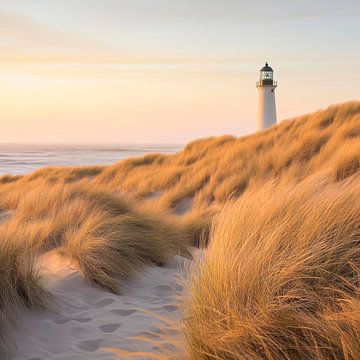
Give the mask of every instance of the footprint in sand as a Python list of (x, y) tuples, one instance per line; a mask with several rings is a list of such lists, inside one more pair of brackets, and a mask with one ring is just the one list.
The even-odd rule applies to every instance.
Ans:
[(115, 300), (111, 298), (106, 298), (104, 299), (103, 299), (99, 301), (97, 301), (94, 305), (95, 308), (100, 308), (105, 307), (115, 302)]
[(155, 295), (164, 296), (168, 296), (172, 295), (173, 290), (170, 286), (164, 285), (158, 285), (153, 288), (153, 291)]
[(122, 324), (118, 323), (116, 324), (107, 324), (100, 326), (99, 327), (100, 330), (105, 333), (111, 333), (118, 329)]
[(80, 318), (65, 318), (61, 319), (61, 318), (53, 320), (54, 323), (59, 324), (64, 324), (71, 321), (77, 321), (75, 322), (85, 323), (90, 321), (94, 319), (90, 318), (84, 318), (78, 317)]
[(124, 316), (128, 316), (136, 312), (138, 310), (131, 310), (133, 309), (128, 310), (116, 309), (112, 310), (110, 310), (111, 313), (117, 315)]
[(104, 339), (96, 339), (92, 340), (86, 340), (80, 341), (77, 345), (77, 347), (81, 350), (85, 351), (92, 352), (96, 351), (100, 346), (103, 340)]

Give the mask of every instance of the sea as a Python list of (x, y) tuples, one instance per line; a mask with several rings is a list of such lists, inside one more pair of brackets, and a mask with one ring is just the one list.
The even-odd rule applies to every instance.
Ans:
[(0, 175), (9, 174), (25, 174), (46, 166), (69, 166), (92, 165), (108, 165), (129, 157), (140, 156), (151, 153), (157, 153), (172, 154), (182, 149), (182, 145), (137, 144), (115, 145), (98, 145), (40, 144), (0, 144)]

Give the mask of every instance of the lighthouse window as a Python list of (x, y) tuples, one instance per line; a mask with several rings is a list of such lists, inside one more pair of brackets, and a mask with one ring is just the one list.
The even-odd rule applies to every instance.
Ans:
[(263, 71), (261, 75), (261, 78), (264, 79), (272, 79), (273, 77), (273, 73), (270, 71)]

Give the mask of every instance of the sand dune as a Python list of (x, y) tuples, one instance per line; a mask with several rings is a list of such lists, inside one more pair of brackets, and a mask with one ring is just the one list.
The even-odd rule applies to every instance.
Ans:
[[(123, 285), (122, 295), (111, 294), (96, 286), (85, 284), (78, 271), (70, 264), (55, 254), (51, 254), (42, 258), (41, 265), (47, 276), (46, 286), (54, 296), (55, 310), (42, 315), (22, 310), (17, 312), (17, 317), (19, 325), (18, 329), (14, 330), (13, 338), (14, 360), (37, 360), (116, 359), (115, 353), (109, 352), (108, 348), (118, 348), (134, 352), (139, 350), (156, 352), (157, 344), (144, 343), (130, 338), (136, 336), (145, 336), (149, 338), (156, 338), (164, 329), (164, 325), (158, 316), (176, 320), (179, 316), (177, 308), (177, 294), (181, 293), (182, 288), (178, 281), (178, 275), (184, 275), (185, 259), (177, 256), (165, 267), (149, 267), (138, 279)], [(171, 334), (171, 330), (166, 328), (167, 334)]]
[[(183, 302), (182, 346), (185, 359), (276, 359), (358, 360), (360, 352), (359, 281), (360, 258), (359, 250), (360, 102), (350, 102), (284, 122), (264, 132), (240, 138), (228, 136), (199, 140), (187, 145), (183, 151), (170, 156), (156, 154), (126, 160), (101, 169), (88, 167), (70, 168), (46, 168), (21, 177), (0, 176), (0, 218), (1, 258), (0, 285), (0, 350), (10, 347), (16, 360), (115, 359), (115, 349), (129, 352), (123, 359), (169, 359), (156, 353), (162, 344), (172, 345), (178, 338), (177, 327), (161, 323), (155, 316), (180, 318), (173, 291), (183, 291), (177, 285), (178, 267), (184, 275), (184, 259), (173, 254), (188, 256), (189, 243), (210, 245), (203, 262), (196, 266)], [(79, 266), (81, 276), (74, 266), (47, 252), (58, 250)], [(8, 336), (8, 322), (15, 309), (17, 328)], [(33, 266), (33, 259), (44, 252), (39, 265), (43, 275), (39, 277)], [(235, 212), (226, 212), (234, 201), (238, 201)], [(129, 338), (142, 335), (148, 343)], [(138, 351), (148, 351), (152, 356), (139, 356)], [(215, 231), (223, 219), (229, 219), (222, 224), (220, 233)], [(52, 308), (40, 316), (34, 311), (47, 309)], [(171, 356), (177, 359), (180, 353), (176, 349)], [(48, 290), (53, 298), (48, 300)]]

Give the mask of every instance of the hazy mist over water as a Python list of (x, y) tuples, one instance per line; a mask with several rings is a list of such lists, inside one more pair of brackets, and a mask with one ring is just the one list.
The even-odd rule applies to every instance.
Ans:
[(47, 166), (67, 166), (90, 165), (105, 165), (112, 164), (122, 159), (134, 156), (140, 156), (145, 154), (158, 152), (168, 154), (173, 153), (181, 149), (181, 145), (132, 144), (120, 145), (74, 145), (62, 144), (58, 145), (11, 144), (0, 144), (0, 175), (7, 174), (19, 174), (28, 173), (40, 168)]

